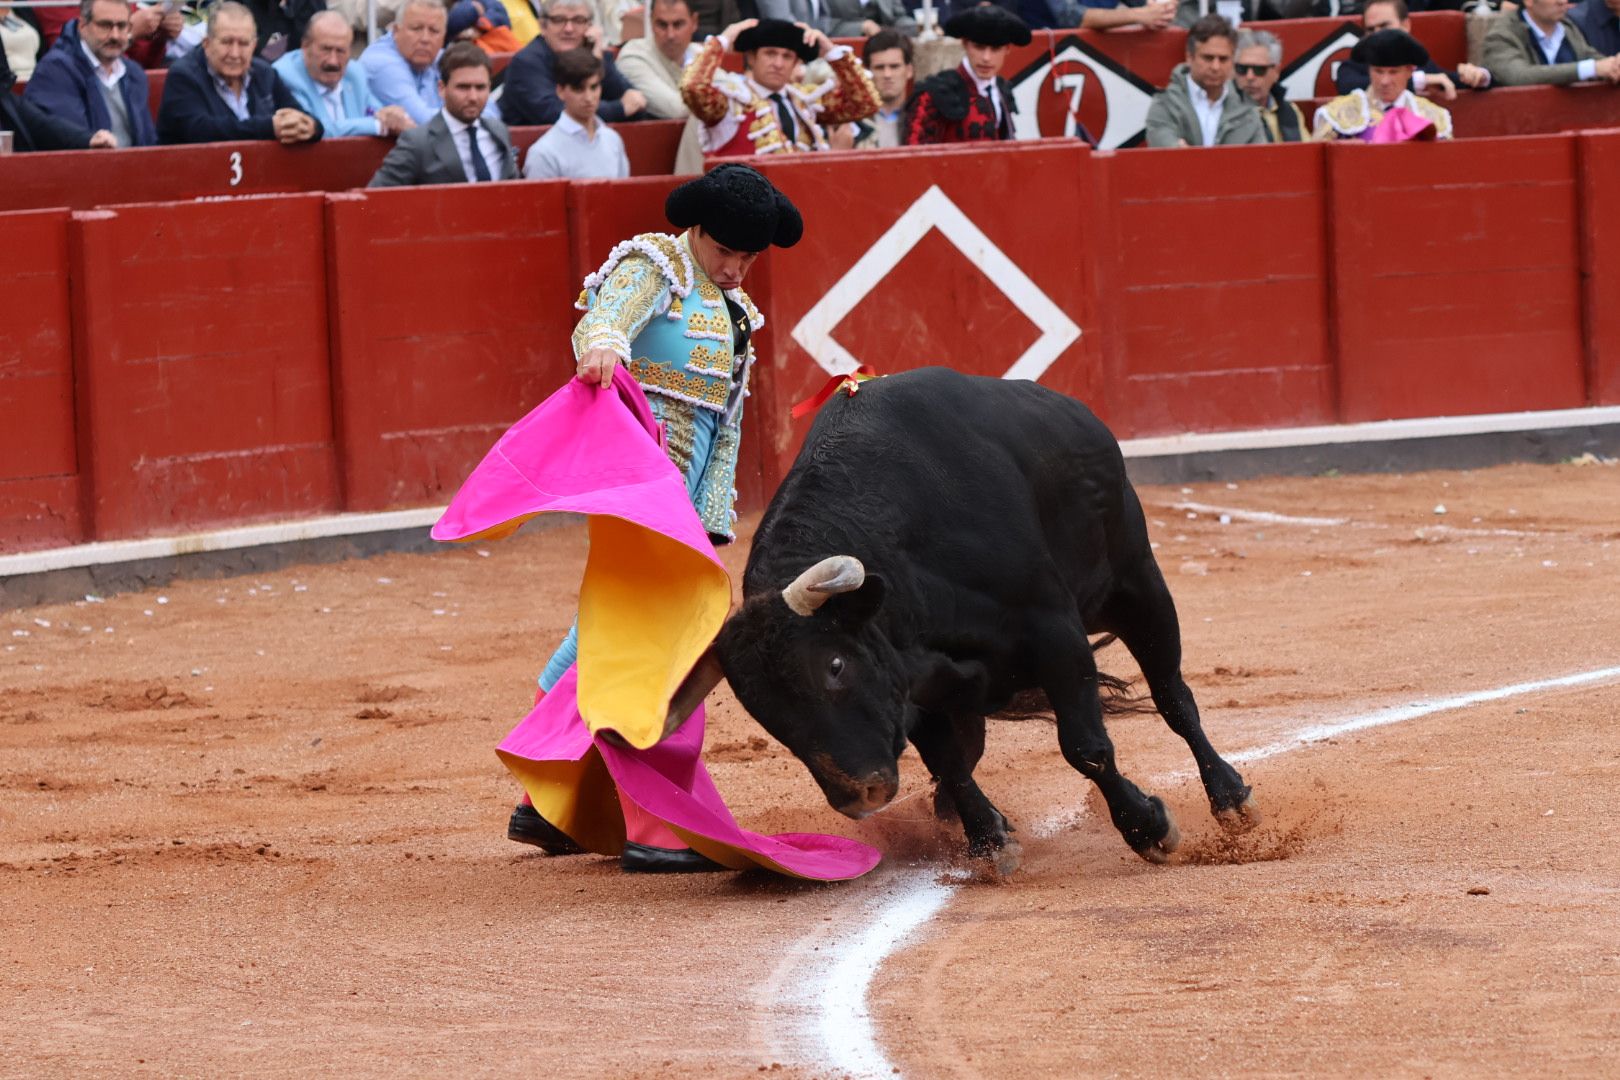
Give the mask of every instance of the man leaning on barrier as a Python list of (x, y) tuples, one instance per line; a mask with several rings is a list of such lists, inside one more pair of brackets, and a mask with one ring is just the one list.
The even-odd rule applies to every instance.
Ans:
[(82, 0), (77, 21), (66, 24), (52, 49), (40, 60), (23, 96), (32, 104), (58, 120), (81, 131), (90, 147), (150, 146), (157, 142), (157, 132), (149, 109), (148, 80), (142, 68), (124, 57), (131, 39), (131, 15), (124, 0)]
[(257, 36), (252, 12), (234, 0), (223, 0), (210, 7), (202, 49), (187, 54), (169, 70), (156, 127), (162, 143), (198, 143), (239, 140), (277, 140), (287, 145), (320, 140), (324, 130), (319, 120), (304, 111), (268, 62), (253, 55)]
[(365, 73), (372, 94), (382, 105), (399, 105), (417, 125), (427, 123), (440, 109), (438, 62), (444, 50), (448, 13), (440, 0), (407, 0), (388, 33), (369, 44), (358, 61)]
[(329, 136), (394, 136), (416, 125), (401, 105), (383, 105), (371, 94), (364, 72), (349, 60), (354, 32), (340, 13), (323, 10), (310, 19), (304, 29), (301, 48), (285, 54), (271, 66), (309, 114), (320, 117)]
[(1499, 14), (1491, 23), (1484, 41), (1484, 64), (1497, 84), (1512, 86), (1545, 84), (1560, 85), (1600, 79), (1612, 84), (1620, 82), (1620, 56), (1605, 56), (1588, 43), (1580, 28), (1568, 17), (1568, 0), (1526, 0), (1523, 8), (1511, 14)]

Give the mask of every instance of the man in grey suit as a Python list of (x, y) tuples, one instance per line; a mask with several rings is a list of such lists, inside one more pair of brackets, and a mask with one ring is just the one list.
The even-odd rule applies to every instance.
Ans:
[(487, 54), (475, 44), (463, 42), (446, 49), (439, 63), (442, 109), (424, 124), (403, 133), (367, 186), (372, 187), (406, 186), (514, 179), (518, 176), (515, 155), (507, 127), (501, 121), (481, 116), (490, 96), (491, 64)]
[(760, 18), (796, 22), (820, 31), (833, 38), (869, 37), (884, 28), (891, 28), (909, 36), (917, 33), (917, 25), (907, 12), (907, 4), (901, 0), (756, 0)]
[(1511, 14), (1499, 14), (1492, 20), (1484, 41), (1483, 66), (1489, 71), (1495, 84), (1509, 86), (1541, 84), (1561, 85), (1599, 79), (1612, 83), (1620, 82), (1620, 57), (1604, 56), (1591, 46), (1575, 23), (1567, 17), (1568, 0), (1525, 0), (1523, 9)]

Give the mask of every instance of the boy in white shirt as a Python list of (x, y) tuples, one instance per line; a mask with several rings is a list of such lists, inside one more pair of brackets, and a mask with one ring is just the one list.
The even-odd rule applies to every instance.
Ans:
[(554, 125), (531, 146), (524, 160), (523, 174), (526, 179), (566, 178), (570, 179), (621, 178), (629, 176), (629, 164), (621, 137), (596, 116), (602, 90), (602, 62), (590, 49), (580, 48), (561, 53), (556, 57), (554, 72), (563, 112)]

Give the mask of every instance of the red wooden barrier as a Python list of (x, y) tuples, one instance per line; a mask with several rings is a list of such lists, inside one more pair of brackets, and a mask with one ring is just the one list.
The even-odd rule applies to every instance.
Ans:
[(1122, 436), (1331, 422), (1334, 415), (1334, 380), (1327, 324), (1328, 254), (1324, 232), (1323, 147), (1315, 145), (1142, 151), (1099, 155), (1092, 161), (1098, 177), (1095, 200), (1086, 209), (1100, 233), (1094, 244), (1101, 346), (1106, 359), (1108, 411)]
[(574, 321), (564, 181), (539, 181), (474, 187), (461, 185), (384, 190), (329, 196), (327, 234), (338, 430), (347, 509), (368, 510), (446, 501), (502, 431), (573, 374), (569, 335)]
[(1584, 331), (1588, 350), (1588, 381), (1590, 404), (1620, 405), (1620, 304), (1615, 303), (1620, 294), (1620, 189), (1613, 179), (1620, 174), (1620, 131), (1583, 135), (1577, 139), (1580, 171), (1579, 191), (1581, 252), (1585, 317)]
[[(672, 231), (664, 216), (664, 203), (670, 191), (687, 178), (668, 176), (654, 176), (620, 181), (585, 181), (570, 183), (568, 197), (568, 224), (571, 241), (570, 267), (576, 291), (582, 279), (601, 265), (615, 244), (639, 233)], [(575, 294), (570, 292), (568, 299), (572, 302)]]
[(5, 297), (4, 331), (0, 333), (0, 552), (77, 543), (84, 538), (80, 510), (80, 485), (75, 443), (72, 340), (68, 280), (68, 212), (61, 210), (0, 215), (0, 250), (11, 254), (0, 262), (0, 296)]
[(768, 436), (763, 465), (770, 487), (785, 471), (809, 422), (790, 422), (790, 406), (820, 389), (831, 375), (865, 363), (885, 373), (938, 363), (976, 374), (1032, 377), (1090, 402), (1100, 396), (1087, 253), (1094, 234), (1087, 214), (1061, 210), (1079, 205), (1090, 152), (1076, 141), (1053, 141), (986, 150), (921, 150), (906, 154), (795, 155), (792, 159), (760, 161), (760, 167), (801, 207), (806, 227), (804, 239), (791, 250), (771, 253), (761, 281), (749, 283), (764, 294), (768, 336), (752, 399), (756, 429)]
[(71, 234), (80, 463), (90, 482), (89, 518), (98, 540), (179, 532), (197, 527), (336, 510), (337, 472), (332, 435), (322, 197), (296, 195), (225, 202), (124, 207), (75, 215)]
[[(289, 148), (270, 141), (12, 155), (0, 161), (0, 211), (67, 206), (76, 210), (110, 205), (288, 192), (347, 190), (366, 186), (392, 145), (392, 140), (365, 137), (322, 140), (316, 145)], [(652, 121), (614, 125), (624, 140), (633, 175), (668, 174), (672, 169), (684, 121)], [(522, 154), (546, 128), (514, 128), (513, 138), (521, 166)]]
[(1484, 141), (1386, 146), (1343, 145), (1327, 147), (1342, 421), (1576, 407), (1585, 404), (1574, 137), (1558, 135)]

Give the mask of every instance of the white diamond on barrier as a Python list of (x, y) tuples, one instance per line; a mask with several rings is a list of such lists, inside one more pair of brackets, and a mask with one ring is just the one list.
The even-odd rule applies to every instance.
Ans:
[(790, 335), (831, 376), (851, 373), (862, 363), (832, 336), (833, 330), (883, 280), (930, 231), (936, 229), (978, 268), (1042, 333), (1004, 374), (1003, 378), (1038, 380), (1064, 350), (1082, 334), (1080, 329), (936, 184), (923, 193), (798, 322)]

